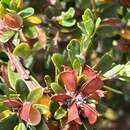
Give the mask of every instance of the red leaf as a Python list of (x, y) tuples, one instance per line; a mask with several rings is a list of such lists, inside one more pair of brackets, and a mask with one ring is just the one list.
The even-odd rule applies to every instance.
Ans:
[(77, 106), (74, 102), (73, 104), (70, 108), (68, 112), (68, 123), (70, 123), (74, 121), (76, 123), (80, 125), (82, 124), (81, 119), (80, 119), (78, 111)]
[(69, 129), (67, 130), (79, 130), (80, 129), (80, 125), (73, 123), (71, 123)]
[(95, 75), (93, 78), (84, 83), (81, 89), (81, 92), (82, 90), (83, 94), (88, 95), (95, 92), (97, 90), (101, 89), (103, 86), (103, 82), (100, 78), (99, 75)]
[(85, 116), (87, 117), (90, 124), (94, 124), (97, 120), (97, 117), (100, 115), (94, 108), (87, 104), (83, 104), (83, 108)]
[(29, 102), (24, 102), (22, 109), (20, 113), (20, 115), (21, 119), (25, 121), (29, 124), (33, 126), (38, 125), (40, 123), (41, 119), (41, 114), (40, 113), (37, 109), (33, 108), (31, 103)]
[(23, 23), (23, 19), (18, 15), (13, 13), (9, 13), (5, 15), (4, 20), (4, 21), (8, 27), (15, 29), (22, 27)]
[(100, 97), (96, 94), (98, 93), (94, 93), (88, 96), (91, 96), (89, 97), (97, 101), (98, 103), (100, 101)]
[(83, 74), (84, 74), (89, 78), (87, 79), (91, 79), (94, 75), (95, 77), (96, 73), (90, 66), (86, 65), (85, 65), (83, 70)]
[(103, 96), (104, 98), (105, 91), (100, 90), (96, 90), (95, 93), (94, 93), (90, 95), (89, 96), (97, 101), (99, 101)]
[(8, 99), (10, 100), (5, 100), (4, 103), (7, 107), (14, 108), (19, 108), (23, 105), (22, 104), (20, 101), (12, 99)]
[(58, 102), (63, 102), (61, 103), (67, 102), (65, 101), (71, 98), (69, 95), (61, 94), (59, 95), (55, 95), (51, 97), (51, 99)]
[(75, 71), (65, 71), (61, 73), (60, 76), (60, 77), (64, 84), (67, 91), (71, 92), (75, 92), (77, 85), (77, 81), (76, 76), (74, 72)]
[(40, 112), (36, 109), (32, 107), (31, 107), (29, 115), (28, 125), (29, 124), (33, 126), (35, 126), (39, 124), (41, 120), (41, 116)]
[(24, 102), (23, 105), (22, 109), (20, 113), (20, 115), (21, 119), (27, 122), (28, 122), (30, 110), (32, 105), (30, 102)]

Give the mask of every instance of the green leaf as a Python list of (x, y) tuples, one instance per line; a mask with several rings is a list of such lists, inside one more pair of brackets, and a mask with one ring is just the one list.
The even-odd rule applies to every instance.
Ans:
[(49, 75), (45, 75), (44, 79), (47, 87), (50, 87), (51, 85), (51, 77)]
[(19, 123), (19, 124), (15, 126), (14, 130), (27, 130), (27, 129), (24, 123)]
[(17, 33), (16, 33), (12, 41), (12, 42), (15, 46), (19, 44), (20, 42), (19, 34)]
[(54, 101), (50, 101), (49, 106), (49, 110), (53, 115), (58, 108), (59, 108), (59, 104), (58, 103)]
[(3, 5), (1, 1), (0, 3), (0, 18), (1, 20), (6, 13), (6, 10)]
[(25, 82), (21, 80), (17, 80), (16, 83), (16, 90), (19, 95), (20, 93), (20, 97), (24, 102), (26, 100), (29, 93), (28, 87), (26, 86)]
[(99, 26), (101, 22), (101, 18), (99, 17), (98, 17), (95, 24), (95, 28), (96, 30)]
[(52, 57), (53, 64), (54, 64), (56, 68), (60, 71), (62, 66), (64, 63), (64, 58), (61, 54), (57, 53), (54, 53)]
[(27, 38), (32, 39), (34, 39), (38, 37), (38, 33), (35, 26), (31, 26), (23, 28), (23, 32)]
[(74, 8), (70, 7), (67, 12), (63, 12), (62, 11), (61, 16), (58, 17), (59, 24), (65, 27), (69, 27), (73, 26), (76, 22), (75, 18), (74, 20), (73, 18), (75, 14), (75, 12)]
[(110, 70), (105, 73), (104, 75), (105, 77), (110, 79), (113, 78), (117, 77), (122, 69), (124, 68), (124, 65), (119, 65), (121, 64), (117, 65)]
[(49, 108), (47, 106), (40, 104), (34, 104), (33, 106), (39, 110), (41, 114), (45, 114), (49, 112)]
[(26, 18), (34, 14), (34, 9), (31, 7), (27, 7), (29, 8), (26, 8), (22, 10), (18, 13), (21, 17)]
[(8, 85), (7, 87), (6, 84), (2, 83), (0, 83), (0, 84), (0, 89), (4, 94), (8, 95), (9, 93)]
[(73, 63), (74, 59), (75, 61), (76, 56), (80, 55), (80, 44), (78, 40), (76, 39), (72, 39), (67, 46), (68, 53), (71, 63)]
[(61, 19), (60, 21), (59, 19), (59, 24), (65, 27), (73, 27), (71, 26), (75, 25), (76, 21), (75, 19), (71, 19), (67, 20)]
[(31, 55), (31, 50), (30, 46), (26, 43), (20, 43), (20, 44), (16, 46), (13, 52), (15, 55), (21, 57), (21, 58), (26, 59)]
[(0, 42), (5, 43), (7, 42), (14, 36), (15, 32), (10, 30), (11, 31), (4, 31), (0, 37)]
[(12, 66), (10, 62), (8, 62), (8, 68), (7, 66), (8, 72), (8, 76), (10, 84), (13, 89), (17, 89), (15, 88), (17, 80), (20, 79), (21, 79), (18, 73), (17, 73), (12, 70)]
[(42, 19), (38, 16), (31, 16), (27, 18), (26, 21), (33, 24), (41, 24), (42, 23)]
[(59, 120), (66, 116), (67, 112), (63, 107), (59, 107), (57, 111), (55, 112), (54, 116), (56, 120)]
[(43, 89), (41, 88), (37, 88), (33, 90), (29, 93), (29, 94), (27, 98), (27, 100), (33, 103), (37, 103), (38, 100), (40, 100), (38, 99), (42, 97), (43, 93)]
[(18, 120), (17, 116), (13, 114), (14, 115), (10, 115), (4, 119), (0, 121), (0, 130), (13, 130), (14, 126), (17, 124)]
[(84, 14), (82, 16), (83, 21), (84, 25), (86, 31), (89, 36), (93, 34), (95, 25), (94, 23), (92, 11), (91, 13), (90, 9), (86, 9), (84, 12)]
[(45, 121), (42, 119), (42, 120), (38, 126), (35, 128), (38, 130), (49, 130), (49, 129)]
[(112, 64), (112, 60), (113, 58), (111, 57), (113, 56), (108, 53), (107, 53), (103, 55), (100, 60), (93, 68), (97, 70), (98, 71), (102, 71), (100, 72), (104, 73), (109, 70)]
[(65, 92), (64, 88), (57, 83), (55, 82), (53, 83), (51, 83), (51, 89), (56, 93), (61, 93)]
[(75, 58), (75, 59), (73, 63), (73, 69), (76, 70), (77, 73), (80, 74), (82, 70), (82, 66), (81, 62), (79, 58)]

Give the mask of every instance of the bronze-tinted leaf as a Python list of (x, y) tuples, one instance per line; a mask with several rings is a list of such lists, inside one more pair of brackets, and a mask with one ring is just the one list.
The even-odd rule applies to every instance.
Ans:
[(86, 117), (87, 117), (90, 124), (94, 124), (97, 120), (97, 117), (100, 115), (94, 108), (87, 104), (84, 104), (83, 107), (84, 113)]
[(88, 95), (95, 92), (97, 90), (101, 89), (103, 86), (103, 82), (100, 78), (99, 75), (95, 75), (93, 78), (85, 82), (82, 87), (81, 90), (82, 91), (84, 95)]
[(90, 67), (91, 66), (85, 65), (83, 70), (83, 74), (84, 74), (89, 78), (87, 79), (91, 79), (95, 74), (96, 76), (96, 72)]
[(65, 101), (71, 98), (69, 95), (61, 94), (60, 95), (56, 95), (52, 96), (52, 98), (51, 99), (58, 102), (63, 102), (61, 103), (67, 102)]
[(16, 29), (20, 28), (23, 24), (23, 20), (22, 19), (19, 15), (13, 13), (9, 13), (5, 15), (4, 20), (4, 21), (9, 28)]
[(7, 107), (14, 108), (19, 108), (23, 105), (22, 104), (20, 101), (13, 99), (8, 99), (10, 100), (5, 100), (4, 103)]
[(81, 119), (80, 120), (78, 109), (76, 104), (74, 102), (73, 104), (70, 108), (68, 112), (68, 123), (70, 123), (74, 121), (76, 123), (80, 125), (82, 124)]
[(65, 71), (61, 73), (60, 76), (60, 77), (64, 84), (67, 91), (71, 92), (75, 92), (75, 91), (77, 87), (77, 81), (76, 76), (74, 71)]
[(29, 124), (33, 126), (35, 126), (39, 124), (41, 120), (41, 115), (39, 111), (33, 107), (31, 103), (29, 102), (24, 102), (23, 105), (22, 109), (20, 113), (20, 115), (21, 119), (25, 121)]

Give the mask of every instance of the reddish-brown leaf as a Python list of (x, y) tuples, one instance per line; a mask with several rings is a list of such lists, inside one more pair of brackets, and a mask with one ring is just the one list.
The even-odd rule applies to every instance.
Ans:
[(103, 97), (104, 97), (105, 92), (101, 90), (96, 90), (95, 93), (94, 93), (90, 95), (89, 96), (97, 101), (98, 101)]
[(69, 124), (70, 126), (68, 130), (79, 130), (80, 129), (80, 125), (79, 125), (75, 123), (71, 123)]
[(22, 111), (21, 109), (20, 115), (21, 119), (27, 122), (28, 122), (30, 110), (32, 106), (33, 105), (29, 102), (24, 102), (23, 104)]
[(71, 97), (69, 95), (61, 94), (60, 95), (56, 95), (52, 96), (52, 98), (51, 99), (55, 101), (63, 103), (67, 101), (66, 100), (70, 99)]
[(67, 91), (71, 92), (75, 92), (77, 85), (77, 81), (76, 76), (74, 71), (65, 71), (61, 73), (60, 76), (60, 77), (64, 84)]
[(4, 21), (8, 27), (15, 29), (16, 29), (20, 28), (23, 24), (23, 20), (22, 19), (19, 15), (13, 13), (9, 13), (5, 15), (4, 20)]
[(31, 126), (35, 126), (39, 124), (41, 120), (41, 116), (40, 112), (36, 109), (32, 107), (31, 108), (29, 114), (28, 124), (33, 125)]
[(83, 104), (83, 110), (85, 115), (88, 119), (89, 123), (92, 124), (96, 123), (98, 115), (99, 116), (100, 115), (94, 108), (87, 104)]
[(33, 126), (38, 125), (40, 123), (41, 119), (41, 115), (39, 111), (37, 109), (33, 108), (31, 103), (29, 102), (24, 102), (23, 105), (22, 109), (20, 113), (20, 115), (21, 119), (25, 121), (29, 124)]
[(96, 73), (90, 66), (86, 65), (85, 65), (83, 70), (83, 74), (84, 74), (89, 78), (87, 79), (91, 79), (94, 75), (95, 77)]
[(10, 100), (5, 100), (4, 103), (7, 107), (14, 108), (18, 108), (22, 107), (22, 103), (20, 101), (12, 99), (8, 99)]
[(68, 123), (70, 123), (74, 121), (76, 123), (80, 125), (82, 124), (81, 119), (80, 120), (78, 109), (76, 104), (74, 103), (73, 103), (68, 112)]
[(101, 89), (103, 86), (103, 82), (100, 78), (99, 75), (95, 75), (93, 78), (85, 82), (82, 87), (81, 90), (82, 91), (84, 95), (88, 95), (95, 92), (97, 90)]

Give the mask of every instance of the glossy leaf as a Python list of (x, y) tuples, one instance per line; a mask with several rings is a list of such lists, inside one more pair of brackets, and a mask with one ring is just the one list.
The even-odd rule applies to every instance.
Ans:
[(95, 109), (88, 105), (84, 104), (84, 108), (82, 109), (84, 109), (84, 113), (87, 117), (90, 124), (94, 124), (96, 122), (97, 118), (99, 115), (99, 114)]
[(80, 44), (78, 40), (74, 39), (72, 39), (67, 46), (67, 50), (68, 50), (69, 57), (72, 63), (74, 63), (72, 62), (76, 59), (74, 58), (80, 54)]
[(38, 130), (49, 130), (49, 129), (45, 121), (42, 119), (42, 120), (38, 126), (35, 128)]
[(9, 130), (10, 130), (14, 128), (18, 121), (18, 119), (16, 115), (10, 115), (4, 119), (0, 121), (0, 130), (6, 130), (4, 129)]
[(18, 33), (16, 33), (12, 41), (12, 42), (15, 46), (19, 44), (20, 42), (20, 38)]
[(81, 125), (82, 123), (80, 118), (79, 115), (78, 109), (76, 104), (74, 102), (70, 107), (69, 111), (68, 112), (68, 123), (71, 123), (73, 121), (78, 124)]
[(4, 21), (8, 27), (14, 30), (16, 30), (22, 27), (23, 23), (23, 19), (18, 15), (14, 13), (9, 13), (4, 16)]
[(26, 18), (34, 14), (34, 9), (32, 7), (28, 7), (22, 10), (18, 13), (21, 17)]
[(8, 75), (9, 81), (11, 85), (12, 88), (15, 89), (17, 88), (15, 88), (17, 80), (21, 79), (18, 73), (14, 72), (12, 69), (12, 64), (11, 66), (10, 62), (8, 62)]
[(23, 30), (23, 32), (27, 38), (32, 39), (34, 39), (38, 37), (38, 33), (35, 26), (28, 26), (30, 27), (25, 27)]
[(53, 95), (51, 99), (54, 101), (55, 101), (59, 102), (64, 103), (69, 99), (71, 98), (69, 95), (61, 94), (57, 95)]
[(33, 126), (35, 126), (39, 124), (41, 120), (41, 115), (39, 111), (33, 107), (31, 103), (29, 102), (24, 102), (23, 105), (21, 112), (20, 110), (20, 115), (21, 119), (25, 121), (29, 124)]
[(49, 112), (49, 110), (48, 106), (41, 104), (34, 104), (33, 106), (40, 111), (41, 114), (45, 114)]
[(117, 65), (108, 71), (104, 74), (104, 77), (106, 77), (110, 79), (118, 76), (120, 71), (124, 68), (124, 65), (119, 65), (121, 64)]
[(63, 12), (62, 11), (61, 16), (58, 17), (59, 24), (65, 27), (69, 27), (73, 26), (76, 22), (75, 18), (74, 20), (73, 18), (75, 14), (75, 12), (74, 8), (69, 8), (67, 12)]
[(53, 53), (52, 59), (53, 63), (58, 70), (60, 71), (62, 66), (64, 63), (64, 59), (62, 55), (57, 53), (55, 53), (54, 55)]
[(97, 90), (101, 89), (103, 86), (103, 82), (98, 75), (95, 75), (94, 77), (84, 83), (81, 89), (81, 90), (83, 93), (83, 94), (87, 95), (92, 93), (96, 91)]
[(89, 36), (93, 34), (94, 28), (95, 24), (94, 26), (93, 16), (90, 10), (88, 9), (87, 8), (82, 16), (83, 21), (84, 25), (85, 28), (87, 33)]
[(31, 50), (30, 46), (26, 43), (21, 43), (15, 47), (14, 52), (13, 50), (14, 55), (18, 56), (24, 59), (28, 58), (31, 54)]
[(64, 86), (66, 90), (67, 91), (71, 92), (75, 92), (75, 91), (77, 87), (77, 78), (75, 73), (72, 69), (72, 71), (64, 71), (60, 74), (60, 78), (64, 84)]
[(56, 120), (59, 120), (66, 116), (67, 112), (63, 107), (59, 107), (57, 111), (55, 112), (54, 116)]
[(43, 93), (43, 89), (41, 88), (37, 88), (33, 90), (32, 90), (29, 94), (27, 98), (27, 100), (33, 103), (37, 103), (38, 100), (42, 97)]
[(27, 130), (27, 129), (24, 123), (20, 123), (14, 127), (14, 130)]
[(31, 16), (26, 19), (27, 21), (28, 22), (34, 24), (41, 24), (42, 23), (42, 19), (40, 17), (36, 16)]
[(29, 93), (29, 91), (24, 81), (22, 80), (17, 80), (16, 83), (16, 87), (15, 87), (18, 94), (20, 94), (20, 97), (23, 101), (26, 100)]
[(56, 93), (61, 93), (65, 92), (64, 88), (58, 84), (54, 82), (55, 83), (51, 83), (51, 89)]
[(3, 32), (1, 36), (0, 37), (0, 42), (5, 43), (7, 42), (14, 36), (15, 32), (10, 30), (11, 31), (7, 31)]

